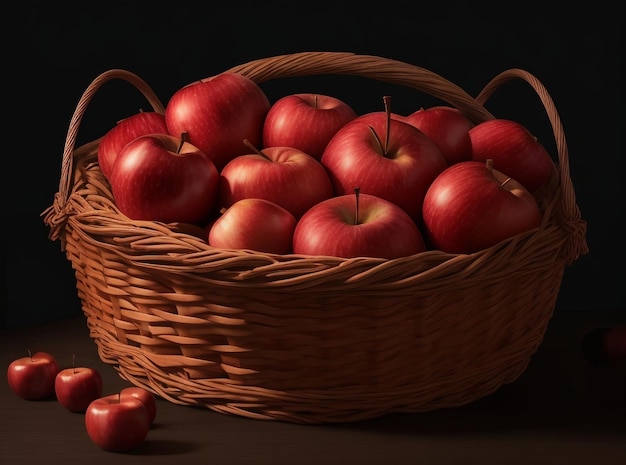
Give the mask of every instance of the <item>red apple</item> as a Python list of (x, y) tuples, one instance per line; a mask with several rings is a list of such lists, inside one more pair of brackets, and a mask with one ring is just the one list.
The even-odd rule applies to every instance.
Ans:
[(319, 160), (327, 144), (337, 131), (346, 124), (358, 116), (351, 106), (341, 99), (327, 95), (312, 93), (298, 93), (285, 96), (277, 100), (271, 107), (266, 117), (263, 129), (263, 147), (286, 146), (297, 148)]
[(503, 119), (493, 119), (479, 123), (469, 131), (472, 147), (472, 160), (483, 162), (491, 158), (498, 170), (510, 176), (526, 187), (529, 191), (533, 192), (548, 181), (551, 176), (555, 166), (550, 156), (544, 147), (526, 127), (514, 121)]
[(485, 163), (471, 160), (452, 165), (439, 175), (433, 182), (425, 196), (423, 210), (424, 231), (430, 247), (450, 253), (472, 253), (492, 246), (501, 241), (540, 226), (541, 214), (533, 195), (517, 181), (491, 167), (490, 161)]
[(56, 375), (55, 382), (55, 391), (58, 402), (72, 412), (81, 413), (85, 412), (90, 403), (102, 395), (103, 384), (101, 375), (94, 367), (72, 367), (63, 369)]
[(85, 413), (85, 424), (88, 435), (93, 442), (104, 450), (116, 452), (124, 452), (135, 448), (142, 444), (147, 436), (150, 426), (150, 419), (148, 411), (142, 401), (133, 395), (123, 396), (119, 393), (109, 395), (96, 399), (89, 404)]
[(264, 120), (270, 107), (270, 103), (264, 91), (252, 80), (238, 73), (225, 72), (213, 77), (192, 83), (176, 91), (166, 105), (165, 116), (169, 134), (187, 133), (190, 142), (211, 158), (219, 172), (229, 160), (249, 150), (242, 141), (248, 138), (256, 147), (261, 145)]
[(425, 246), (422, 234), (415, 223), (404, 210), (393, 203), (376, 196), (363, 193), (359, 195), (358, 190), (356, 194), (346, 194), (330, 198), (314, 206), (304, 214), (297, 224), (294, 232), (293, 243), (294, 253), (299, 254), (348, 258), (363, 257), (374, 257), (392, 259), (410, 255), (424, 251)]
[(289, 211), (294, 217), (299, 218), (312, 206), (334, 195), (333, 188), (327, 172), (318, 160), (298, 149), (291, 147), (269, 147), (258, 151), (248, 142), (250, 153), (238, 156), (229, 162), (220, 173), (219, 192), (219, 208), (228, 208), (238, 201), (247, 198), (262, 198), (277, 204)]
[(7, 372), (8, 383), (12, 391), (20, 397), (27, 400), (40, 400), (53, 397), (55, 390), (55, 378), (59, 370), (57, 361), (53, 356), (45, 352), (38, 352), (33, 355), (29, 352), (27, 357), (18, 358), (9, 364)]
[(219, 174), (213, 162), (195, 146), (172, 135), (152, 134), (138, 137), (126, 145), (119, 154), (113, 167), (110, 182), (115, 203), (123, 214), (132, 219), (158, 221), (169, 223), (178, 222), (203, 225), (211, 215), (215, 204), (219, 179)]
[(255, 198), (246, 198), (236, 202), (222, 213), (213, 224), (209, 232), (208, 241), (211, 246), (228, 249), (248, 249), (266, 253), (285, 254), (292, 252), (292, 239), (297, 220), (289, 211), (273, 202), (265, 199)]
[(328, 172), (336, 195), (351, 194), (356, 187), (360, 188), (362, 193), (374, 195), (394, 203), (404, 209), (414, 221), (418, 221), (421, 215), (422, 202), (427, 189), (438, 174), (448, 166), (444, 157), (435, 144), (422, 132), (410, 124), (391, 118), (388, 107), (386, 111), (374, 112), (359, 116), (341, 128), (330, 141), (322, 155), (321, 162)]
[(456, 108), (443, 105), (426, 108), (421, 108), (403, 118), (402, 120), (418, 128), (436, 144), (446, 159), (448, 165), (471, 159), (472, 153), (471, 142), (469, 134), (469, 130), (473, 127), (473, 123)]
[(130, 116), (120, 121), (103, 136), (98, 147), (98, 162), (101, 170), (105, 177), (109, 179), (114, 162), (122, 148), (129, 142), (142, 135), (157, 133), (168, 134), (164, 115), (153, 111), (141, 111), (138, 113)]
[(132, 396), (138, 399), (143, 403), (147, 410), (150, 423), (152, 424), (156, 418), (157, 408), (155, 396), (149, 391), (143, 388), (135, 386), (125, 388), (120, 391), (120, 398), (124, 399), (128, 396)]

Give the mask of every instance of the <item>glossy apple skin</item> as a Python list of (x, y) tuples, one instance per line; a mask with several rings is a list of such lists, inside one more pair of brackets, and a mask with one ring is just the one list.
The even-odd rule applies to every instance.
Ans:
[(81, 413), (85, 412), (89, 404), (94, 400), (102, 395), (103, 385), (101, 374), (95, 368), (89, 367), (73, 367), (63, 369), (58, 373), (55, 379), (55, 391), (58, 402), (71, 412)]
[(448, 166), (441, 152), (432, 141), (412, 125), (390, 118), (389, 142), (386, 154), (372, 133), (372, 128), (378, 136), (384, 148), (386, 138), (387, 116), (384, 112), (373, 112), (358, 117), (340, 129), (327, 146), (321, 159), (322, 165), (327, 169), (336, 195), (352, 194), (355, 188), (360, 188), (361, 193), (375, 195), (398, 205), (416, 222), (420, 219), (423, 199), (428, 187), (438, 174)]
[(212, 214), (216, 199), (219, 180), (219, 174), (213, 162), (196, 147), (188, 143), (183, 144), (179, 154), (177, 151), (181, 140), (173, 136), (152, 134), (138, 137), (125, 146), (119, 154), (112, 171), (110, 182), (115, 203), (122, 213), (132, 219), (139, 220), (160, 221), (166, 223), (178, 222), (203, 225)]
[(359, 197), (359, 222), (355, 225), (356, 211), (356, 197), (354, 193), (330, 198), (316, 205), (306, 212), (299, 221), (294, 232), (293, 247), (296, 254), (342, 257), (342, 258), (371, 257), (393, 259), (425, 251), (424, 240), (418, 227), (404, 210), (392, 203), (376, 196), (361, 193)]
[(504, 119), (495, 119), (482, 122), (473, 127), (469, 132), (472, 146), (472, 160), (484, 162), (488, 159), (492, 159), (496, 169), (512, 177), (526, 187), (529, 191), (533, 192), (549, 180), (555, 167), (551, 157), (543, 146), (526, 127), (517, 122)]
[(470, 160), (472, 156), (472, 147), (469, 134), (469, 130), (473, 127), (473, 123), (467, 118), (456, 108), (443, 105), (425, 108), (421, 108), (406, 116), (403, 120), (419, 129), (430, 139), (436, 144), (444, 156), (449, 166), (462, 161)]
[(122, 148), (128, 143), (140, 136), (148, 134), (157, 133), (167, 134), (167, 128), (164, 115), (153, 111), (142, 111), (121, 120), (103, 136), (98, 147), (98, 162), (101, 170), (105, 177), (109, 180), (114, 162)]
[(423, 211), (424, 232), (430, 247), (450, 253), (473, 253), (492, 246), (503, 240), (538, 227), (541, 221), (541, 212), (532, 194), (518, 182), (495, 169), (490, 170), (486, 163), (470, 160), (450, 166), (435, 179), (425, 197)]
[(213, 224), (209, 232), (208, 241), (211, 246), (226, 249), (246, 249), (275, 254), (286, 254), (292, 252), (292, 239), (297, 220), (288, 210), (266, 199), (249, 198), (240, 200), (227, 209)]
[(142, 401), (133, 396), (120, 397), (120, 394), (113, 394), (96, 399), (89, 404), (85, 413), (85, 424), (88, 435), (93, 442), (104, 450), (116, 452), (125, 452), (136, 448), (143, 443), (149, 431), (150, 421), (148, 412)]
[(57, 361), (51, 354), (44, 352), (37, 352), (31, 356), (23, 357), (16, 359), (9, 364), (7, 371), (7, 377), (8, 383), (12, 391), (20, 397), (26, 400), (40, 400), (52, 398), (55, 392), (55, 379), (59, 369)]
[(256, 146), (261, 147), (264, 120), (270, 107), (270, 103), (264, 91), (252, 80), (237, 73), (225, 72), (208, 79), (192, 83), (176, 91), (166, 105), (165, 116), (169, 134), (178, 136), (187, 132), (190, 142), (211, 158), (219, 172), (233, 157), (247, 152), (248, 148), (244, 145), (243, 140), (247, 139)]
[(120, 398), (124, 399), (128, 396), (134, 397), (138, 399), (143, 403), (147, 410), (150, 424), (154, 423), (157, 413), (157, 408), (156, 399), (154, 395), (149, 391), (143, 388), (135, 386), (125, 388), (120, 391)]
[(327, 172), (318, 160), (298, 149), (291, 147), (269, 147), (262, 150), (262, 154), (252, 153), (241, 155), (230, 161), (220, 173), (219, 190), (219, 208), (228, 208), (238, 201), (247, 198), (261, 198), (277, 204), (286, 209), (297, 218), (314, 205), (334, 195), (333, 187)]
[(297, 148), (317, 159), (320, 160), (324, 150), (330, 140), (340, 128), (358, 116), (352, 107), (342, 100), (334, 96), (312, 93), (298, 93), (285, 96), (277, 100), (271, 107), (265, 119), (263, 130), (263, 147), (280, 146), (285, 146)]

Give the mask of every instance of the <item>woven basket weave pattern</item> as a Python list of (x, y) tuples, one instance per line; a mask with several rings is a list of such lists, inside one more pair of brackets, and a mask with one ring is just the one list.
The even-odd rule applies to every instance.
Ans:
[(52, 206), (43, 213), (52, 239), (59, 239), (76, 274), (77, 288), (89, 329), (103, 361), (114, 366), (124, 378), (172, 402), (258, 419), (275, 419), (303, 423), (343, 422), (369, 418), (393, 412), (415, 412), (462, 405), (487, 395), (520, 377), (541, 342), (556, 303), (564, 268), (586, 252), (585, 223), (580, 217), (569, 173), (567, 148), (557, 111), (541, 83), (523, 70), (510, 70), (492, 80), (478, 97), (472, 98), (459, 87), (423, 68), (379, 57), (329, 52), (307, 52), (258, 60), (233, 68), (260, 84), (272, 79), (324, 74), (348, 74), (406, 86), (431, 94), (457, 107), (475, 123), (493, 117), (483, 106), (492, 92), (511, 79), (525, 79), (538, 93), (552, 122), (559, 158), (552, 180), (538, 195), (544, 219), (541, 227), (473, 255), (450, 255), (437, 250), (393, 260), (366, 258), (351, 259), (266, 254), (215, 249), (192, 226), (129, 220), (116, 209), (108, 183), (97, 166), (97, 140), (75, 149), (76, 134), (91, 97), (110, 79), (125, 79), (143, 93), (156, 111), (164, 111), (161, 102), (142, 79), (124, 70), (111, 70), (93, 81), (79, 102), (68, 132), (59, 187)]

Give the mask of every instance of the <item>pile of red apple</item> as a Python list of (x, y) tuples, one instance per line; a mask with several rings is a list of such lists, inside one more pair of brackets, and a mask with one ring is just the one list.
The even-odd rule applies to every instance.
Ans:
[(121, 452), (131, 450), (143, 443), (156, 416), (156, 399), (152, 393), (140, 387), (133, 386), (124, 388), (118, 393), (103, 395), (103, 383), (101, 375), (95, 368), (83, 366), (78, 367), (74, 366), (61, 369), (54, 356), (46, 352), (37, 352), (33, 355), (29, 352), (28, 356), (15, 359), (9, 365), (7, 371), (8, 383), (13, 392), (23, 399), (33, 401), (56, 398), (61, 405), (72, 413), (85, 413), (85, 425), (88, 436), (97, 445), (106, 451)]
[(358, 115), (347, 102), (330, 95), (303, 93), (285, 95), (272, 103), (259, 85), (241, 74), (226, 72), (178, 89), (166, 104), (164, 115), (153, 111), (140, 112), (121, 121), (104, 135), (98, 149), (99, 166), (110, 184), (114, 203), (130, 219), (192, 224), (204, 228), (208, 245), (223, 249), (247, 249), (265, 253), (319, 255), (348, 258), (362, 256), (392, 259), (434, 249), (450, 253), (473, 253), (513, 236), (540, 226), (541, 216), (534, 192), (551, 177), (555, 164), (540, 142), (522, 124), (501, 118), (473, 124), (458, 109), (445, 105), (420, 108), (405, 116), (391, 112), (390, 97), (384, 97), (380, 110)]

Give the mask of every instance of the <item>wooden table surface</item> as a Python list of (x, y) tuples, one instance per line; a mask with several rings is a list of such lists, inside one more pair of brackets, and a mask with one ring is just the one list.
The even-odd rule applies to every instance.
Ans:
[[(392, 414), (380, 418), (340, 425), (303, 425), (274, 421), (254, 420), (196, 408), (181, 406), (159, 399), (157, 417), (144, 443), (129, 454), (105, 452), (90, 441), (84, 426), (84, 414), (69, 413), (56, 400), (26, 401), (19, 398), (9, 389), (6, 379), (0, 384), (0, 465), (81, 463), (86, 465), (107, 464), (221, 464), (317, 464), (321, 465), (344, 464), (509, 464), (602, 465), (626, 463), (626, 365), (623, 360), (610, 364), (591, 364), (582, 353), (581, 340), (590, 330), (605, 324), (615, 324), (615, 320), (595, 313), (578, 313), (561, 315), (557, 313), (551, 322), (541, 347), (522, 376), (490, 396), (463, 407), (418, 414)], [(103, 377), (105, 393), (113, 393), (130, 384), (119, 377), (114, 368), (99, 361), (95, 344), (89, 337), (84, 315), (35, 327), (0, 331), (0, 356), (3, 366), (31, 351), (48, 351), (56, 357), (60, 366), (71, 366), (73, 354), (84, 365), (98, 367)]]

